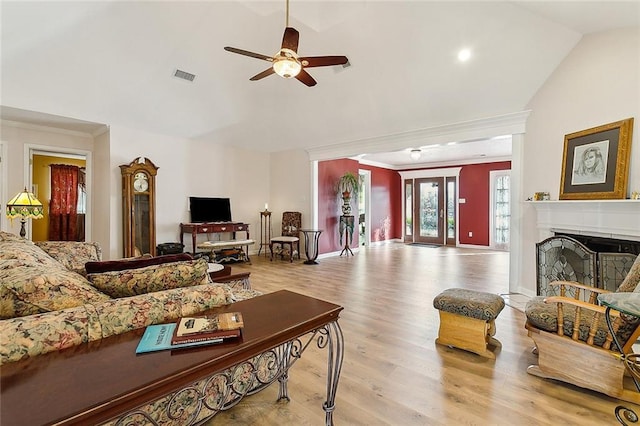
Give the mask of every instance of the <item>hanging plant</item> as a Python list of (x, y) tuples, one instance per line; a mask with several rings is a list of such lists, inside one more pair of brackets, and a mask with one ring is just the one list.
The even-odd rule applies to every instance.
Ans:
[(343, 198), (349, 198), (353, 196), (355, 199), (358, 196), (360, 187), (360, 181), (359, 176), (357, 176), (352, 172), (348, 171), (343, 174), (339, 179), (337, 185), (338, 192), (341, 193)]

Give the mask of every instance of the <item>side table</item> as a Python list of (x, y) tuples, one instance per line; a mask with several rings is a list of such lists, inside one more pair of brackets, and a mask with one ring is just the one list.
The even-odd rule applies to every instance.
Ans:
[(348, 256), (349, 254), (354, 255), (350, 247), (350, 242), (351, 244), (353, 239), (354, 223), (354, 215), (341, 215), (340, 218), (339, 229), (340, 237), (340, 241), (342, 241), (343, 234), (345, 237), (345, 243), (344, 247), (339, 255), (345, 254)]
[(301, 229), (300, 232), (304, 235), (305, 249), (305, 254), (308, 259), (302, 263), (307, 264), (315, 264), (319, 263), (316, 260), (318, 256), (318, 244), (320, 235), (324, 230), (312, 229)]
[[(627, 354), (623, 354), (623, 348), (617, 337), (609, 314), (611, 309), (613, 309), (625, 314), (640, 318), (640, 293), (619, 292), (621, 293), (605, 293), (598, 296), (599, 302), (606, 307), (605, 314), (605, 319), (615, 345), (621, 355), (620, 356), (636, 387), (636, 389), (640, 392), (640, 354), (631, 353)], [(625, 420), (634, 423), (638, 421), (638, 415), (631, 409), (621, 405), (616, 407), (615, 412), (616, 418), (621, 424), (626, 425)]]

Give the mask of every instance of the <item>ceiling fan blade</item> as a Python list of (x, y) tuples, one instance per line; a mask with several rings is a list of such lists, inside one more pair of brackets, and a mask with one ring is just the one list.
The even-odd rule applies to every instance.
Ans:
[(286, 48), (291, 50), (297, 53), (298, 46), (299, 40), (299, 32), (295, 29), (291, 27), (286, 27), (283, 37), (282, 46), (283, 49)]
[(316, 56), (314, 57), (300, 57), (299, 60), (305, 68), (313, 67), (317, 67), (339, 65), (343, 65), (348, 62), (348, 58), (345, 56)]
[(310, 87), (315, 86), (317, 83), (314, 78), (310, 75), (309, 75), (303, 68), (295, 78), (297, 79), (306, 85)]
[(250, 78), (251, 81), (256, 81), (266, 77), (272, 74), (274, 74), (274, 69), (271, 67)]
[(224, 50), (234, 53), (259, 59), (265, 60), (271, 62), (273, 62), (273, 58), (269, 56), (244, 50), (231, 47), (224, 47)]

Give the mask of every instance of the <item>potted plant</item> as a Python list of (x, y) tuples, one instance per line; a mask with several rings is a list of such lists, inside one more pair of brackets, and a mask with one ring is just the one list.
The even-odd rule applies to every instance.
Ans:
[(342, 211), (344, 215), (351, 215), (351, 207), (350, 203), (352, 196), (357, 198), (359, 192), (360, 186), (360, 181), (359, 176), (357, 176), (352, 172), (348, 171), (343, 174), (339, 179), (337, 185), (337, 190), (341, 195), (343, 200)]
[(338, 184), (338, 191), (342, 194), (343, 198), (346, 197), (351, 198), (352, 194), (356, 199), (359, 193), (360, 185), (359, 176), (356, 176), (353, 172), (349, 171), (343, 174), (339, 179)]

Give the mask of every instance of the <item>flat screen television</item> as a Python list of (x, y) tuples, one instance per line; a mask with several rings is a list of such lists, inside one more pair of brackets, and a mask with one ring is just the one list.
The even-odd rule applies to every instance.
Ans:
[(209, 222), (232, 222), (231, 216), (230, 199), (226, 198), (193, 197), (189, 197), (189, 203), (192, 223)]

